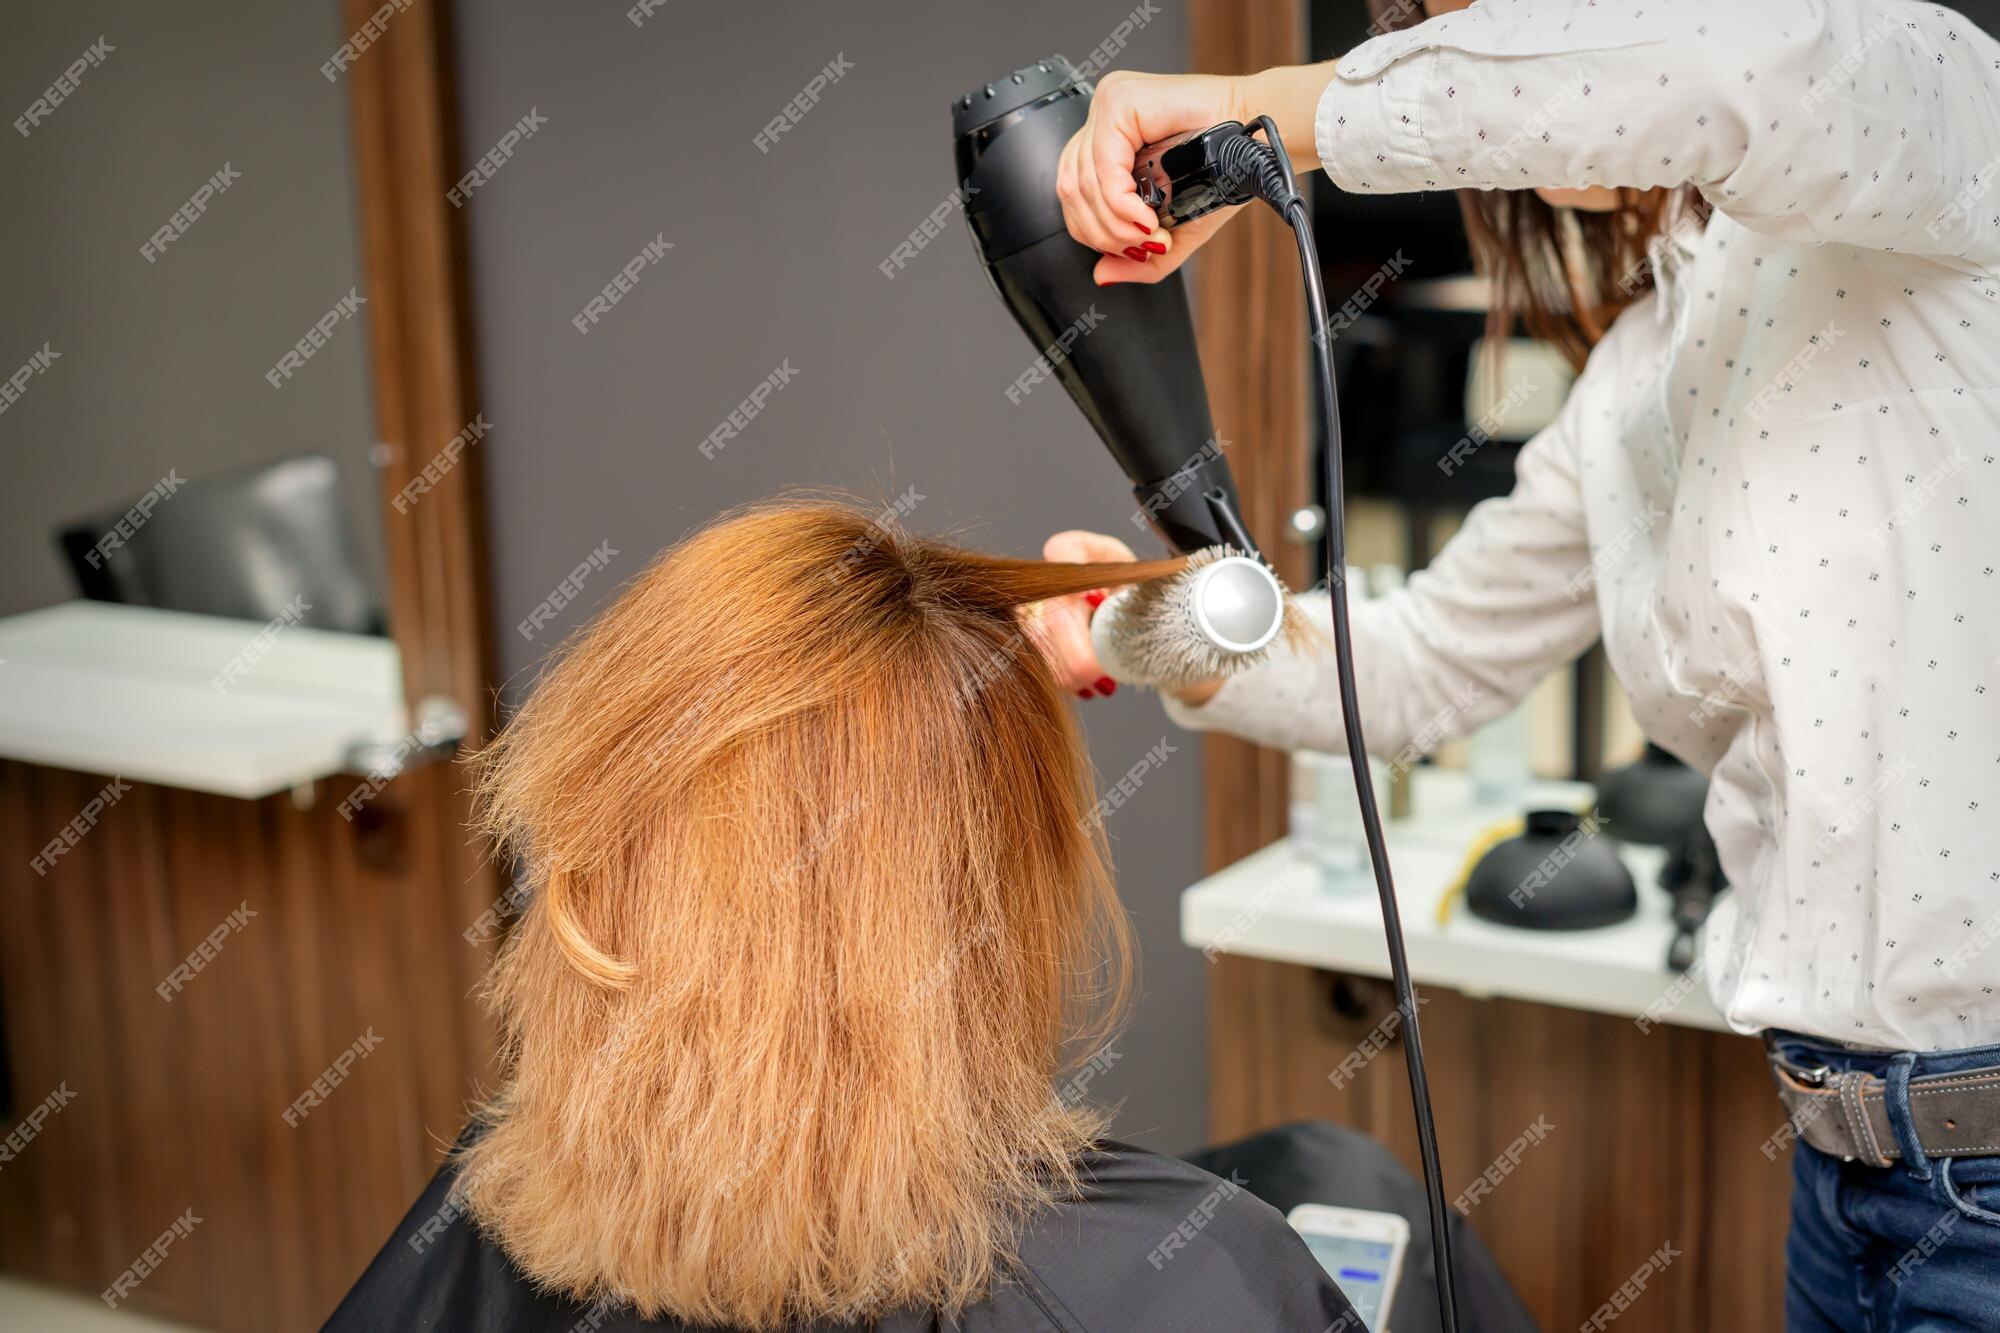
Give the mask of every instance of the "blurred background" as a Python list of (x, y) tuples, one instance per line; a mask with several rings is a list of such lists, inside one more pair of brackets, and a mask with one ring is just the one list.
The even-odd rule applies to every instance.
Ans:
[[(0, 172), (13, 188), (0, 223), (0, 675), (0, 1323), (22, 1327), (306, 1328), (322, 1320), (416, 1195), (488, 1074), (493, 1037), (472, 990), (521, 899), (465, 829), (460, 754), (499, 727), (554, 647), (668, 544), (724, 509), (800, 485), (858, 490), (907, 527), (1022, 556), (1065, 527), (1115, 532), (1150, 555), (1124, 480), (1063, 394), (1005, 394), (1034, 356), (974, 264), (953, 190), (947, 100), (987, 79), (1057, 52), (1090, 70), (1239, 70), (1339, 53), (1369, 34), (1363, 0), (1015, 0), (1005, 5), (336, 2), (78, 3), (14, 7), (0, 51)], [(1597, 779), (1629, 767), (1649, 795), (1685, 791), (1687, 776), (1648, 754), (1594, 653), (1482, 738), (1391, 776), (1419, 873), (1413, 917), (1484, 969), (1434, 1001), (1447, 1171), (1463, 1184), (1548, 1106), (1570, 1137), (1473, 1219), (1538, 1317), (1575, 1321), (1667, 1234), (1720, 1236), (1631, 1326), (1759, 1327), (1775, 1278), (1730, 1278), (1731, 1250), (1775, 1254), (1785, 1171), (1754, 1152), (1773, 1124), (1755, 1056), (1675, 980), (1676, 921), (1723, 889), (1679, 825), (1628, 855), (1641, 901), (1603, 936), (1548, 938), (1451, 913), (1449, 888), (1468, 849), (1530, 803), (1591, 808)], [(1084, 708), (1094, 760), (1110, 782), (1165, 738), (1175, 747), (1109, 824), (1121, 885), (1143, 949), (1144, 989), (1130, 1026), (1088, 1086), (1126, 1140), (1172, 1153), (1310, 1114), (1367, 1128), (1413, 1162), (1400, 1056), (1339, 1076), (1354, 1051), (1392, 1044), (1370, 901), (1343, 896), (1340, 767), (1177, 732), (1151, 696), (1129, 690)], [(1332, 302), (1350, 315), (1337, 344), (1354, 487), (1352, 553), (1379, 590), (1419, 568), (1477, 500), (1509, 488), (1515, 451), (1561, 401), (1568, 374), (1546, 349), (1518, 343), (1497, 373), (1478, 356), (1487, 315), (1450, 196), (1354, 200), (1320, 187), (1314, 209)], [(1219, 431), (1300, 587), (1324, 528), (1289, 239), (1259, 217), (1191, 269)], [(1635, 1150), (1590, 1127), (1592, 1101), (1638, 1100), (1664, 1080), (1655, 1144)], [(1682, 1134), (1745, 1105), (1748, 1154), (1724, 1167), (1686, 1167)], [(1665, 1036), (1632, 1021), (1669, 996)]]

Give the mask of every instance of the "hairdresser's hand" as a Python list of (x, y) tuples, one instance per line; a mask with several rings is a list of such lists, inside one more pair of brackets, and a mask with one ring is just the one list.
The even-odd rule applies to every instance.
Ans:
[(1263, 113), (1274, 117), (1298, 172), (1316, 167), (1312, 120), (1319, 95), (1332, 73), (1328, 67), (1305, 66), (1270, 70), (1254, 76), (1158, 75), (1113, 71), (1097, 82), (1089, 117), (1062, 153), (1057, 185), (1069, 233), (1081, 243), (1104, 254), (1094, 270), (1097, 282), (1156, 282), (1177, 269), (1206, 240), (1241, 211), (1241, 207), (1222, 210), (1168, 231), (1159, 228), (1153, 210), (1140, 201), (1132, 173), (1138, 151), (1146, 145), (1233, 119), (1246, 123)]
[[(1096, 655), (1090, 633), (1090, 621), (1106, 590), (1053, 599), (1035, 605), (1030, 623), (1033, 634), (1054, 669), (1059, 681), (1086, 699), (1115, 693), (1116, 683), (1106, 675)], [(1057, 533), (1046, 541), (1043, 553), (1046, 560), (1073, 563), (1130, 562), (1137, 557), (1128, 545), (1114, 536), (1078, 530)], [(1185, 702), (1197, 706), (1211, 697), (1221, 682), (1214, 682), (1175, 692)]]

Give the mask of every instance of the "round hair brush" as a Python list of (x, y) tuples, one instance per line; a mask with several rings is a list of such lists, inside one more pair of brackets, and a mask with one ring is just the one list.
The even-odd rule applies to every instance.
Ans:
[(1090, 625), (1093, 644), (1101, 666), (1116, 681), (1172, 690), (1223, 677), (1258, 664), (1285, 624), (1288, 605), (1283, 584), (1264, 562), (1219, 545), (1193, 553), (1185, 571), (1112, 594), (1097, 610)]

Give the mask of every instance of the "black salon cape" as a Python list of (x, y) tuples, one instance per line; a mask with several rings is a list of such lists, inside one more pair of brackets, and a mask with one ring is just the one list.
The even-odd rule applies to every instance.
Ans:
[[(926, 1311), (895, 1315), (870, 1325), (811, 1326), (893, 1333), (1050, 1333), (1366, 1333), (1359, 1318), (1283, 1216), (1251, 1194), (1185, 1162), (1108, 1142), (1084, 1158), (1085, 1198), (1045, 1211), (1020, 1240), (1021, 1271), (953, 1322)], [(606, 1312), (540, 1292), (450, 1203), (449, 1192), (456, 1177), (455, 1158), (447, 1162), (325, 1326), (332, 1333), (634, 1333), (639, 1329), (694, 1333), (694, 1327), (672, 1319), (647, 1322), (626, 1311)], [(428, 1224), (431, 1238), (420, 1251), (409, 1243)], [(1173, 1252), (1161, 1254), (1162, 1243), (1179, 1232)], [(438, 1230), (440, 1213), (455, 1220)]]

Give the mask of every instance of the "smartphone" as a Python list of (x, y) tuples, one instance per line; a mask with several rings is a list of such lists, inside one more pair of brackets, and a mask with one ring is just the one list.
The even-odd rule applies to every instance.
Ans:
[(1411, 1232), (1406, 1218), (1396, 1214), (1326, 1205), (1302, 1204), (1291, 1210), (1288, 1220), (1342, 1291), (1370, 1333), (1388, 1333), (1391, 1305)]

